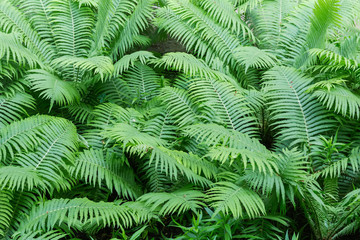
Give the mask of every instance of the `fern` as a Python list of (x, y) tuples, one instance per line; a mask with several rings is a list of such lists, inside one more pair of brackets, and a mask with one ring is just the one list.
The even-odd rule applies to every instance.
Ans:
[(140, 192), (135, 181), (133, 172), (128, 168), (116, 160), (120, 160), (115, 158), (109, 153), (104, 154), (102, 150), (94, 150), (90, 149), (80, 154), (75, 161), (75, 166), (70, 168), (70, 172), (73, 176), (77, 176), (79, 179), (83, 179), (87, 183), (101, 187), (103, 181), (111, 191), (114, 189), (120, 195), (126, 198), (130, 197), (134, 199), (138, 196)]
[(34, 70), (27, 76), (27, 80), (31, 83), (33, 91), (40, 91), (40, 95), (46, 99), (50, 100), (50, 110), (55, 102), (60, 105), (65, 105), (80, 101), (80, 95), (78, 91), (72, 83), (61, 79), (57, 76), (50, 73), (46, 71), (38, 69), (40, 70)]
[(330, 119), (329, 115), (315, 99), (307, 94), (306, 91), (312, 80), (304, 76), (292, 68), (282, 67), (275, 67), (267, 72), (264, 78), (265, 82), (268, 99), (271, 101), (272, 118), (277, 121), (281, 140), (290, 142), (290, 146), (302, 143), (304, 143), (308, 146), (311, 146), (311, 142), (314, 141), (314, 137), (324, 133), (333, 127), (333, 123)]
[(16, 93), (13, 95), (8, 97), (2, 96), (0, 96), (0, 127), (2, 126), (3, 127), (17, 120), (24, 118), (22, 117), (27, 115), (27, 113), (26, 109), (34, 109), (35, 104), (34, 103), (34, 98), (30, 95), (26, 93)]
[(174, 192), (170, 193), (151, 193), (145, 194), (138, 199), (138, 201), (144, 202), (146, 206), (151, 207), (152, 212), (159, 209), (159, 215), (166, 215), (173, 214), (175, 213), (179, 215), (189, 210), (196, 212), (201, 208), (206, 205), (202, 202), (206, 195), (198, 191), (184, 188), (186, 189), (180, 189)]
[(258, 216), (265, 213), (265, 207), (260, 197), (255, 193), (245, 188), (241, 187), (229, 182), (219, 182), (216, 186), (212, 187), (207, 194), (212, 207), (216, 208), (214, 215), (218, 214), (220, 212), (224, 212), (224, 214), (230, 213), (236, 218), (242, 217), (245, 213), (251, 218)]
[(344, 116), (349, 116), (349, 117), (358, 119), (359, 117), (360, 101), (360, 97), (350, 91), (346, 88), (338, 86), (338, 87), (332, 89), (327, 91), (323, 89), (315, 90), (312, 94), (321, 102), (325, 105), (327, 109), (332, 110), (337, 113), (339, 113)]
[(82, 199), (56, 199), (47, 201), (32, 209), (27, 220), (21, 223), (20, 228), (23, 231), (31, 231), (35, 229), (40, 229), (48, 231), (52, 229), (57, 225), (66, 222), (69, 227), (79, 223), (83, 224), (94, 221), (105, 226), (119, 226), (128, 227), (132, 225), (136, 222), (140, 222), (145, 220), (149, 220), (149, 214), (139, 212), (140, 208), (131, 208), (133, 205), (124, 204), (120, 205), (114, 203), (98, 202), (93, 202), (85, 198)]

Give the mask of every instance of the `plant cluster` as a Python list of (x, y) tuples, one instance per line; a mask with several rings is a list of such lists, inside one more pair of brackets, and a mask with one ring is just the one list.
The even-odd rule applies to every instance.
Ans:
[[(338, 239), (342, 237), (359, 236), (360, 220), (360, 19), (360, 1), (355, 0), (0, 0), (0, 239), (197, 239)], [(170, 40), (179, 44), (179, 51), (171, 52), (166, 49)], [(161, 52), (153, 50), (156, 43), (164, 48)]]

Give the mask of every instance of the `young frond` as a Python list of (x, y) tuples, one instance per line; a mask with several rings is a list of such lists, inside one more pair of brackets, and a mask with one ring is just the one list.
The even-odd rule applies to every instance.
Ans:
[(290, 146), (304, 143), (309, 147), (316, 136), (320, 135), (333, 128), (333, 122), (331, 119), (329, 114), (313, 96), (306, 92), (312, 80), (299, 72), (296, 69), (287, 67), (274, 67), (265, 73), (264, 80), (266, 95), (270, 102), (271, 115), (276, 125), (276, 129), (279, 129), (280, 140), (285, 141), (289, 141)]
[(145, 206), (149, 207), (153, 211), (158, 210), (160, 215), (165, 216), (163, 215), (168, 215), (175, 214), (179, 215), (189, 210), (193, 211), (195, 213), (200, 209), (206, 206), (203, 201), (205, 200), (206, 195), (199, 191), (186, 188), (185, 188), (169, 193), (163, 192), (165, 193), (148, 193), (140, 197), (137, 201), (144, 202)]
[(234, 217), (236, 219), (245, 217), (245, 213), (251, 218), (253, 218), (265, 214), (265, 208), (264, 204), (262, 200), (257, 193), (248, 189), (244, 187), (238, 186), (230, 182), (219, 182), (207, 192), (209, 202), (211, 207), (215, 208), (214, 217), (220, 212), (227, 214), (231, 213)]

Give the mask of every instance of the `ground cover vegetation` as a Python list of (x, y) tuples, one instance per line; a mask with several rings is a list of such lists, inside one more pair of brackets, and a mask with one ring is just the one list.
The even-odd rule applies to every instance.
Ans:
[(360, 18), (360, 2), (355, 0), (61, 0), (0, 0), (0, 239), (303, 239), (348, 239), (359, 236), (360, 218), (360, 79)]

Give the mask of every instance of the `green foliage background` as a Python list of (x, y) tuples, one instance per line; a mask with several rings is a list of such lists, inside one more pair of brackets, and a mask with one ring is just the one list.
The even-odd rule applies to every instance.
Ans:
[(307, 239), (347, 239), (359, 237), (360, 217), (360, 79), (359, 63), (360, 59), (360, 2), (355, 0), (31, 0), (0, 0), (0, 239)]

